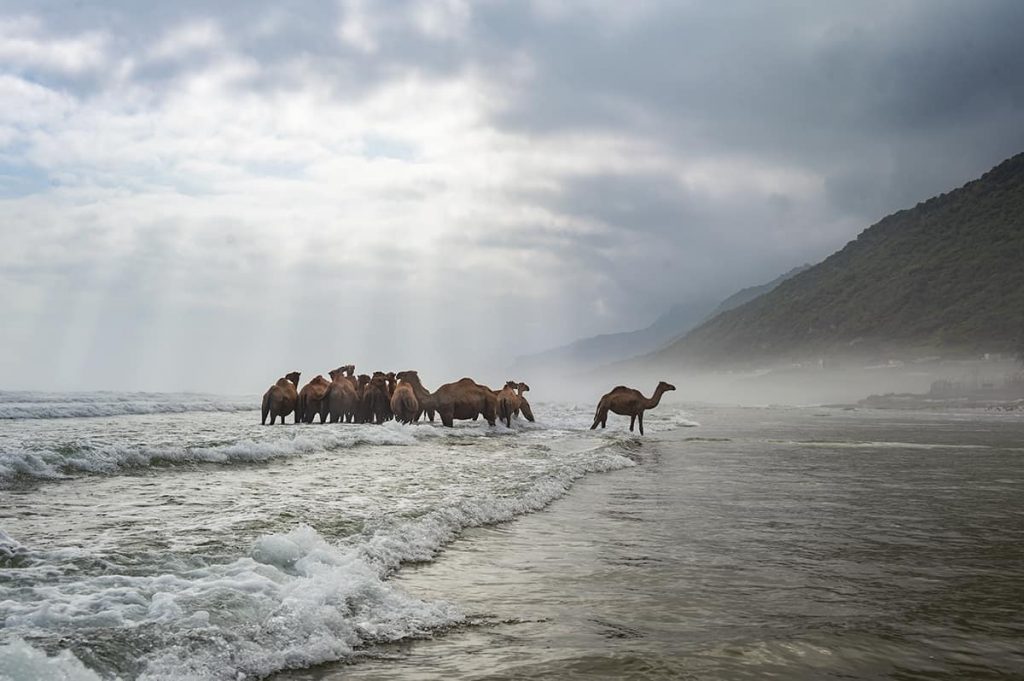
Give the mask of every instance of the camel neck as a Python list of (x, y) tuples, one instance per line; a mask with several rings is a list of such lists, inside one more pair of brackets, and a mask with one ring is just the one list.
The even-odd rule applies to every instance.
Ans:
[(664, 394), (665, 390), (659, 385), (656, 389), (652, 397), (646, 400), (646, 409), (651, 409), (657, 407), (663, 394)]

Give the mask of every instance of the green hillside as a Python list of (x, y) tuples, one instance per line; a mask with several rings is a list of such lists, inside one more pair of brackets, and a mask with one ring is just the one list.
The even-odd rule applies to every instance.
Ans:
[(771, 292), (716, 316), (652, 358), (656, 360), (688, 358), (705, 361), (779, 359), (804, 359), (815, 356), (892, 353), (965, 354), (983, 352), (1014, 352), (1024, 334), (1024, 154), (1018, 154), (965, 186), (884, 218), (827, 259), (781, 284)]

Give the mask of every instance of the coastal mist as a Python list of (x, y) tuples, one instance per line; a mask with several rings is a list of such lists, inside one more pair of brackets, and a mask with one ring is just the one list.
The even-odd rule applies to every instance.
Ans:
[(537, 423), (513, 420), (512, 428), (462, 421), (452, 430), (433, 424), (259, 426), (258, 398), (148, 393), (0, 393), (0, 678), (142, 679), (565, 678), (1007, 678), (1024, 670), (1024, 551), (1024, 483), (1020, 474), (1024, 425), (1019, 413), (720, 406), (667, 401), (647, 415), (644, 438), (628, 432), (628, 418), (611, 416), (606, 429), (591, 430), (594, 402), (534, 403)]

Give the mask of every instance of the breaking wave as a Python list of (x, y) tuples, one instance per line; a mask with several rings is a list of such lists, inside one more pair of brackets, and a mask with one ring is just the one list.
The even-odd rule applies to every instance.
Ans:
[(284, 436), (271, 437), (279, 431), (269, 431), (270, 436), (262, 438), (243, 438), (229, 443), (206, 446), (114, 444), (85, 441), (59, 443), (52, 442), (35, 449), (16, 447), (0, 449), (0, 489), (20, 479), (59, 479), (78, 474), (114, 474), (127, 470), (157, 465), (188, 463), (210, 463), (223, 464), (261, 462), (274, 459), (349, 448), (361, 445), (412, 445), (419, 439), (437, 435), (430, 427), (412, 428), (390, 422), (383, 427), (365, 426), (312, 427), (289, 429)]
[(0, 392), (0, 419), (48, 419), (184, 413), (191, 412), (234, 412), (258, 410), (260, 403), (258, 396), (236, 396), (226, 397), (192, 393), (130, 393), (108, 392), (65, 393), (25, 392)]
[[(119, 667), (117, 672), (146, 680), (189, 678), (206, 679), (261, 678), (284, 669), (296, 669), (345, 658), (364, 645), (424, 636), (465, 621), (464, 615), (452, 604), (415, 598), (387, 579), (405, 562), (429, 560), (468, 527), (503, 522), (544, 507), (565, 494), (574, 481), (587, 474), (636, 465), (621, 443), (612, 443), (567, 455), (515, 496), (479, 492), (461, 500), (454, 499), (416, 518), (386, 517), (333, 544), (307, 524), (255, 538), (247, 554), (234, 560), (181, 571), (156, 570), (144, 575), (111, 572), (20, 586), (15, 599), (0, 585), (0, 610), (10, 642), (0, 647), (0, 667), (11, 679), (38, 678), (44, 669), (65, 678), (97, 679), (93, 667), (104, 673), (103, 661), (111, 656), (130, 657), (132, 668)], [(62, 551), (35, 552), (0, 532), (0, 568), (5, 554), (21, 571), (60, 572), (66, 564)]]

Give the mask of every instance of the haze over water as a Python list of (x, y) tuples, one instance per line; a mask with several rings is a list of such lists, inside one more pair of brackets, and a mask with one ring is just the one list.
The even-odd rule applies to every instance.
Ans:
[[(696, 677), (701, 678), (1004, 678), (1024, 668), (1019, 602), (1024, 598), (1024, 527), (1020, 467), (1024, 429), (1019, 414), (930, 414), (808, 408), (736, 408), (666, 404), (648, 414), (646, 439), (629, 435), (623, 418), (590, 432), (591, 405), (537, 404), (538, 424), (516, 423), (511, 431), (467, 422), (452, 431), (428, 425), (259, 427), (257, 412), (226, 399), (191, 396), (193, 411), (180, 412), (183, 396), (151, 397), (150, 413), (102, 417), (24, 418), (83, 409), (99, 397), (5, 394), (3, 404), (20, 416), (0, 420), (0, 623), (0, 672), (14, 678), (38, 678), (43, 665), (57, 666), (71, 678), (530, 678)], [(106, 404), (139, 401), (105, 393)]]

